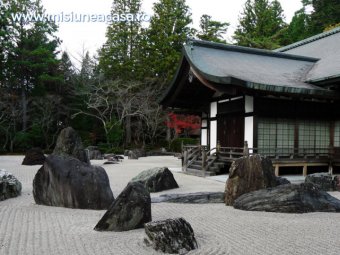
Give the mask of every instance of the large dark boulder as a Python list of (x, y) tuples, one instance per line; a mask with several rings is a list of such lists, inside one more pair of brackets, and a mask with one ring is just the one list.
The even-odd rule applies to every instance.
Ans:
[(185, 254), (190, 251), (198, 248), (197, 242), (195, 238), (194, 232), (191, 226), (185, 219), (181, 218), (177, 218), (175, 219), (169, 219), (162, 221), (158, 221), (145, 224), (145, 231), (147, 235), (148, 239), (145, 239), (145, 243), (150, 246), (152, 246), (155, 250), (165, 252), (163, 253), (178, 254)]
[(62, 207), (86, 209), (107, 209), (114, 200), (113, 194), (111, 190), (108, 177), (105, 171), (102, 167), (90, 165), (72, 157), (62, 157), (54, 155), (50, 155), (46, 160), (43, 166), (38, 171), (33, 180), (33, 193), (35, 201), (38, 204)]
[(229, 177), (226, 183), (225, 196), (225, 201), (226, 205), (233, 205), (235, 199), (244, 194), (257, 190), (265, 188), (277, 186), (277, 181), (272, 164), (271, 160), (267, 158), (262, 157), (259, 155), (255, 155), (248, 157), (243, 157), (234, 161), (231, 166), (229, 172)]
[(107, 212), (104, 215), (95, 227), (94, 229), (98, 231), (117, 231), (115, 232), (127, 231), (143, 227), (145, 223), (152, 221), (151, 210), (151, 200), (150, 195), (146, 188), (140, 183), (129, 183), (125, 189), (121, 193), (111, 205)]
[(264, 189), (245, 194), (236, 199), (234, 203), (234, 208), (249, 211), (265, 211), (269, 212), (292, 213), (324, 212), (340, 212), (340, 200), (330, 196), (327, 192), (319, 190), (318, 187), (311, 183), (303, 183), (301, 184), (292, 184), (282, 185), (272, 188)]
[(159, 197), (155, 197), (151, 199), (153, 204), (154, 203), (159, 203), (163, 202), (172, 203), (179, 203), (198, 204), (219, 203), (224, 203), (224, 192), (198, 192), (198, 193), (176, 194), (166, 194), (162, 195)]
[(0, 169), (0, 201), (2, 201), (9, 198), (13, 198), (18, 196), (21, 194), (22, 186), (20, 182), (21, 181), (16, 180), (18, 179), (10, 173), (3, 169)]
[(22, 163), (22, 165), (30, 165), (28, 166), (35, 165), (42, 165), (45, 161), (46, 158), (43, 152), (40, 148), (32, 148), (26, 152), (25, 157)]
[(61, 131), (58, 137), (53, 153), (55, 155), (66, 157), (71, 156), (78, 159), (83, 162), (88, 163), (90, 163), (86, 151), (85, 151), (80, 137), (75, 130), (71, 127), (67, 127)]
[(324, 191), (332, 191), (336, 190), (336, 181), (334, 181), (332, 175), (328, 173), (314, 173), (316, 174), (311, 174), (306, 177), (305, 180), (306, 183), (312, 183), (316, 185), (320, 189)]
[(179, 187), (173, 175), (170, 170), (166, 167), (158, 168), (160, 167), (151, 169), (142, 172), (131, 180), (131, 182), (139, 182), (143, 184), (149, 191), (150, 192), (158, 192), (171, 189), (177, 188)]

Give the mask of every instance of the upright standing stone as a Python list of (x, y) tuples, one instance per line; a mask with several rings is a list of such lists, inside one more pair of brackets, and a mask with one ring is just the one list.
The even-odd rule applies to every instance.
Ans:
[(151, 212), (151, 200), (150, 195), (146, 188), (140, 183), (129, 183), (125, 189), (121, 193), (111, 205), (107, 212), (104, 215), (95, 227), (94, 229), (98, 231), (117, 231), (115, 232), (127, 231), (143, 227), (145, 223), (152, 221)]
[(67, 127), (61, 131), (58, 137), (53, 153), (54, 155), (65, 156), (71, 156), (80, 160), (81, 161), (86, 163), (90, 163), (90, 162), (87, 155), (85, 151), (80, 137), (75, 130), (71, 127)]
[(225, 195), (225, 201), (226, 205), (233, 205), (235, 199), (244, 194), (257, 190), (265, 188), (277, 186), (277, 182), (271, 160), (267, 158), (264, 158), (259, 155), (254, 155), (249, 157), (243, 157), (234, 161), (231, 166), (229, 173), (229, 177), (226, 184)]
[(46, 160), (43, 166), (38, 171), (33, 180), (33, 193), (35, 201), (38, 204), (63, 207), (85, 209), (107, 209), (114, 200), (113, 194), (111, 190), (108, 177), (105, 171), (102, 167), (90, 165), (72, 157), (62, 157), (54, 155), (50, 155)]

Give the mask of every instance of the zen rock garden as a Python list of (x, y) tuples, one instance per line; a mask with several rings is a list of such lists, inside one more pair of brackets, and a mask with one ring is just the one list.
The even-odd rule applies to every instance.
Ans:
[[(26, 152), (22, 165), (41, 165), (36, 174), (33, 181), (33, 196), (36, 204), (41, 205), (79, 209), (106, 210), (93, 229), (99, 232), (106, 231), (121, 232), (144, 228), (145, 234), (144, 245), (160, 252), (174, 254), (185, 254), (199, 247), (192, 225), (179, 215), (175, 218), (166, 218), (156, 221), (152, 221), (152, 204), (167, 203), (192, 204), (200, 205), (222, 203), (240, 210), (285, 213), (334, 212), (340, 212), (340, 201), (326, 192), (335, 191), (339, 189), (339, 179), (325, 173), (308, 175), (303, 184), (291, 184), (287, 179), (275, 176), (271, 160), (259, 155), (245, 156), (234, 161), (230, 168), (229, 177), (225, 185), (225, 191), (216, 192), (176, 193), (179, 186), (174, 177), (173, 173), (166, 167), (157, 167), (143, 171), (130, 180), (118, 196), (114, 198), (110, 182), (105, 169), (100, 166), (92, 165), (90, 160), (106, 159), (106, 164), (116, 164), (125, 158), (112, 154), (102, 155), (97, 147), (89, 147), (85, 149), (77, 132), (70, 127), (62, 130), (57, 140), (56, 146), (52, 154), (46, 157), (39, 148), (34, 148)], [(11, 174), (4, 170), (0, 170), (0, 201), (20, 195), (22, 187), (20, 182)], [(127, 157), (132, 159), (141, 157), (145, 155), (143, 151), (135, 150), (126, 152)], [(172, 190), (166, 194), (151, 197), (150, 193), (154, 193)]]

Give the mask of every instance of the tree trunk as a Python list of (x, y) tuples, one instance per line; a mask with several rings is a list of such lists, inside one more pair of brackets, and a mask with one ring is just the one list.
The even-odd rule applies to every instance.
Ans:
[(125, 120), (125, 145), (128, 146), (131, 144), (131, 116), (127, 116)]
[(27, 99), (25, 86), (26, 85), (22, 84), (21, 91), (21, 96), (22, 112), (22, 131), (24, 131), (24, 133), (27, 129)]

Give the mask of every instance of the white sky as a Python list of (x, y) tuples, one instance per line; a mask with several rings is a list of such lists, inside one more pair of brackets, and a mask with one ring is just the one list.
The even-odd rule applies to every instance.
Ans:
[[(63, 41), (62, 45), (62, 49), (67, 51), (72, 57), (77, 58), (85, 51), (89, 50), (92, 55), (105, 42), (106, 23), (102, 22), (87, 23), (59, 23), (59, 31), (58, 36)], [(194, 27), (198, 28), (201, 15), (206, 14), (210, 15), (215, 20), (230, 23), (227, 36), (227, 39), (231, 40), (231, 36), (238, 24), (238, 17), (242, 11), (245, 0), (187, 0), (187, 3), (191, 9)], [(72, 12), (82, 14), (109, 14), (113, 0), (41, 0), (48, 14), (70, 13)], [(289, 22), (296, 11), (302, 7), (301, 0), (279, 0), (284, 10), (287, 22)], [(152, 5), (157, 0), (143, 0), (143, 11), (148, 14), (152, 15)]]

